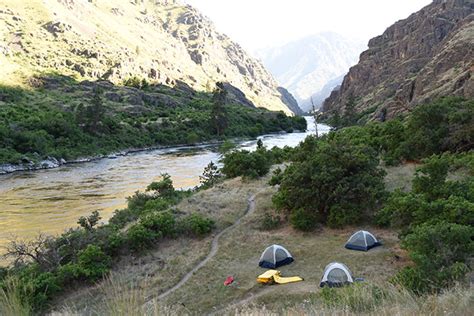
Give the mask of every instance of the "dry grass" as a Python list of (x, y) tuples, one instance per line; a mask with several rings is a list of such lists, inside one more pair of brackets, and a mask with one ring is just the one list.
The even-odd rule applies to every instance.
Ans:
[[(157, 248), (145, 255), (136, 257), (131, 255), (123, 258), (114, 268), (112, 277), (117, 286), (127, 287), (133, 284), (141, 288), (144, 296), (148, 300), (152, 299), (177, 283), (188, 271), (208, 254), (213, 235), (199, 240), (185, 238), (164, 241)], [(216, 233), (230, 225), (243, 215), (247, 207), (247, 198), (265, 184), (268, 179), (262, 179), (257, 181), (245, 182), (240, 179), (233, 179), (220, 184), (209, 190), (203, 191), (181, 202), (176, 208), (180, 211), (188, 213), (198, 212), (216, 220)], [(93, 287), (78, 289), (65, 294), (57, 299), (55, 305), (60, 306), (73, 306), (75, 310), (80, 310), (85, 313), (101, 305), (106, 294), (101, 283)]]
[(26, 303), (22, 299), (22, 294), (20, 288), (19, 280), (13, 278), (5, 281), (6, 288), (4, 289), (0, 286), (0, 315), (5, 315), (26, 316), (31, 314), (31, 307)]
[[(302, 294), (317, 293), (320, 278), (325, 266), (332, 261), (340, 261), (348, 264), (356, 276), (383, 282), (397, 270), (397, 261), (394, 255), (396, 250), (397, 238), (392, 232), (372, 229), (378, 236), (382, 236), (385, 246), (366, 253), (350, 251), (343, 248), (344, 243), (353, 230), (326, 230), (315, 233), (303, 233), (295, 231), (286, 225), (277, 230), (267, 231), (260, 230), (260, 219), (263, 214), (272, 210), (271, 203), (271, 197), (275, 189), (268, 187), (257, 195), (255, 213), (245, 218), (241, 225), (222, 237), (218, 254), (203, 268), (196, 273), (182, 288), (173, 293), (165, 300), (164, 304), (178, 309), (184, 305), (188, 311), (199, 314), (217, 311), (227, 306), (248, 301), (263, 294), (270, 295), (283, 296), (289, 293)], [(261, 252), (269, 245), (274, 243), (281, 244), (288, 248), (295, 258), (295, 262), (289, 266), (281, 267), (282, 274), (287, 276), (298, 275), (306, 279), (303, 283), (280, 286), (266, 287), (256, 283), (254, 278), (265, 270), (258, 267), (258, 262)], [(226, 288), (222, 283), (228, 275), (232, 275), (236, 280), (232, 286)]]
[[(337, 304), (319, 295), (294, 296), (289, 294), (285, 299), (286, 306), (279, 306), (267, 307), (264, 302), (260, 301), (255, 304), (230, 311), (226, 314), (235, 315), (337, 315), (368, 315), (381, 316), (404, 315), (428, 315), (432, 316), (439, 315), (471, 315), (474, 307), (474, 292), (470, 289), (458, 287), (447, 291), (440, 295), (433, 295), (418, 297), (404, 290), (392, 287), (384, 287), (385, 297), (378, 299), (374, 297), (373, 286), (367, 285), (341, 289), (335, 289), (340, 299)], [(277, 302), (282, 302), (281, 297), (267, 297), (267, 300), (273, 299)]]
[(412, 182), (416, 169), (419, 165), (412, 163), (409, 163), (398, 166), (385, 167), (387, 174), (385, 178), (385, 184), (388, 191), (393, 191), (396, 189), (401, 189), (404, 191), (410, 191), (412, 186)]
[[(434, 296), (421, 299), (389, 286), (388, 279), (401, 267), (407, 264), (406, 255), (400, 249), (395, 232), (369, 227), (354, 227), (341, 230), (324, 229), (313, 233), (296, 232), (286, 224), (275, 230), (265, 231), (261, 230), (261, 219), (264, 213), (275, 212), (272, 206), (271, 198), (276, 189), (267, 185), (268, 177), (256, 181), (244, 182), (239, 178), (227, 181), (209, 190), (201, 192), (179, 204), (177, 208), (185, 212), (199, 212), (215, 219), (219, 232), (244, 214), (249, 196), (257, 192), (255, 212), (245, 217), (239, 225), (224, 234), (219, 241), (219, 251), (204, 267), (199, 270), (181, 287), (162, 300), (156, 300), (157, 296), (178, 282), (184, 274), (207, 255), (212, 236), (202, 240), (181, 239), (167, 242), (148, 255), (140, 258), (126, 257), (115, 269), (111, 280), (63, 300), (62, 305), (69, 306), (67, 313), (79, 310), (81, 315), (133, 315), (135, 310), (147, 315), (202, 314), (312, 314), (343, 315), (355, 313), (367, 313), (375, 315), (393, 315), (440, 314), (442, 310), (453, 311), (452, 315), (464, 315), (472, 305), (472, 291), (457, 289), (440, 296)], [(265, 270), (258, 267), (259, 256), (266, 246), (274, 243), (281, 244), (289, 249), (296, 260), (293, 264), (279, 268), (284, 276), (298, 275), (304, 278), (304, 282), (274, 286), (265, 286), (255, 283), (256, 276)], [(321, 299), (319, 283), (324, 267), (332, 261), (339, 261), (348, 265), (355, 277), (365, 278), (364, 285), (341, 290), (341, 297), (337, 306)], [(384, 246), (364, 252), (346, 250), (343, 245), (354, 230), (362, 228), (370, 230), (383, 240)], [(373, 297), (372, 289), (375, 284), (389, 292), (383, 299)], [(398, 178), (413, 177), (406, 167), (391, 174), (399, 174)], [(234, 276), (236, 282), (227, 287), (222, 284), (228, 275)], [(128, 306), (137, 305), (131, 311)]]

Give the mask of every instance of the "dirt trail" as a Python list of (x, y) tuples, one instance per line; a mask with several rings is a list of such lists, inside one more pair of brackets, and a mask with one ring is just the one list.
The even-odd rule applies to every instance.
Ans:
[(257, 193), (248, 198), (248, 203), (247, 208), (244, 214), (233, 224), (220, 232), (213, 238), (211, 245), (211, 249), (209, 253), (204, 260), (200, 262), (190, 271), (174, 286), (161, 294), (156, 298), (160, 299), (165, 299), (167, 296), (181, 287), (201, 268), (207, 264), (217, 253), (219, 249), (219, 244), (218, 244), (220, 237), (240, 224), (243, 218), (255, 211), (255, 198), (258, 193)]

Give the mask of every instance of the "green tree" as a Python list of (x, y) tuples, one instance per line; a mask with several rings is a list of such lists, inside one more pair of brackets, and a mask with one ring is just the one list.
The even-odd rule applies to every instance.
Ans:
[(146, 190), (147, 192), (152, 191), (156, 192), (155, 193), (158, 197), (167, 198), (174, 197), (176, 193), (170, 175), (166, 173), (162, 174), (163, 179), (160, 181), (151, 183), (147, 188)]
[(87, 217), (83, 216), (80, 217), (77, 223), (83, 228), (89, 231), (92, 231), (94, 227), (95, 226), (96, 226), (101, 218), (101, 217), (98, 211), (93, 211), (91, 215)]
[(90, 105), (86, 106), (82, 104), (79, 105), (76, 110), (76, 119), (81, 127), (82, 126), (85, 131), (91, 134), (99, 134), (102, 130), (102, 121), (105, 119), (106, 109), (103, 103), (102, 96), (103, 90), (99, 88), (95, 88), (93, 92), (93, 96), (90, 102)]
[(207, 188), (212, 187), (220, 178), (221, 177), (220, 172), (218, 167), (215, 163), (211, 161), (205, 168), (202, 175), (198, 178), (200, 178), (200, 183), (202, 187)]
[(225, 131), (228, 126), (228, 118), (225, 106), (227, 98), (227, 92), (224, 87), (222, 83), (217, 83), (216, 88), (213, 93), (211, 115), (211, 125), (214, 131), (219, 137), (224, 134)]
[(274, 195), (273, 200), (276, 207), (295, 215), (299, 222), (304, 223), (305, 229), (310, 229), (309, 225), (303, 220), (303, 216), (307, 215), (312, 219), (314, 226), (320, 223), (334, 227), (338, 227), (354, 223), (371, 216), (376, 207), (378, 202), (385, 194), (383, 179), (385, 172), (378, 168), (378, 159), (377, 154), (372, 148), (362, 145), (356, 145), (336, 139), (321, 142), (300, 161), (296, 161), (285, 170), (278, 192)]
[(356, 103), (355, 99), (352, 95), (346, 103), (344, 111), (343, 120), (343, 125), (346, 126), (351, 126), (356, 124), (357, 122), (357, 113), (355, 107)]

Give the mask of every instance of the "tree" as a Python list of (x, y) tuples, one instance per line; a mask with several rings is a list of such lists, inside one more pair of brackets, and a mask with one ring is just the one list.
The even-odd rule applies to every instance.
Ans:
[(354, 223), (360, 220), (366, 215), (370, 217), (380, 199), (385, 196), (384, 183), (383, 184), (384, 171), (378, 168), (378, 157), (376, 151), (366, 145), (358, 145), (336, 138), (319, 143), (313, 147), (309, 147), (306, 156), (300, 161), (296, 161), (285, 170), (278, 192), (274, 195), (273, 200), (276, 207), (289, 213), (294, 214), (295, 222), (304, 223), (305, 229), (310, 229), (309, 224), (301, 218), (306, 215), (312, 219), (314, 225), (321, 223), (334, 227), (338, 227)]
[(148, 192), (153, 190), (158, 197), (166, 198), (170, 198), (174, 196), (175, 196), (176, 192), (174, 188), (173, 183), (169, 174), (165, 173), (161, 175), (163, 179), (160, 181), (151, 183), (147, 188), (146, 191)]
[(52, 246), (55, 241), (53, 237), (43, 234), (39, 234), (35, 239), (26, 241), (12, 240), (6, 247), (6, 251), (3, 257), (8, 259), (8, 258), (13, 260), (14, 266), (22, 266), (32, 262), (36, 263), (42, 270), (47, 271), (56, 267), (63, 258), (59, 254), (56, 248)]
[(91, 100), (90, 105), (86, 106), (80, 104), (76, 110), (76, 119), (86, 132), (93, 134), (98, 134), (101, 130), (101, 126), (106, 114), (106, 109), (103, 103), (102, 96), (103, 91), (99, 88), (95, 88), (93, 92), (93, 96)]
[(343, 119), (344, 123), (342, 123), (346, 126), (351, 126), (356, 124), (357, 122), (357, 114), (355, 109), (356, 101), (355, 103), (355, 99), (352, 95), (348, 100), (345, 107)]
[(96, 226), (101, 218), (101, 217), (98, 211), (96, 210), (97, 211), (93, 211), (91, 215), (87, 217), (83, 216), (80, 217), (77, 223), (83, 228), (88, 231), (92, 231), (94, 227), (95, 226)]
[(221, 175), (218, 167), (215, 163), (211, 161), (205, 168), (202, 175), (198, 178), (200, 178), (200, 182), (202, 187), (207, 188), (212, 187), (219, 179)]
[(219, 138), (223, 134), (228, 126), (228, 119), (227, 114), (225, 109), (225, 105), (227, 97), (227, 92), (225, 89), (223, 84), (220, 82), (216, 84), (216, 88), (213, 93), (211, 115), (211, 126), (213, 127), (214, 131)]

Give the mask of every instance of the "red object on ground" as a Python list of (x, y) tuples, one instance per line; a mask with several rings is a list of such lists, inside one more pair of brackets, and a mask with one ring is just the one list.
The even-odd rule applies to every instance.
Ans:
[(234, 279), (232, 276), (228, 276), (230, 277), (227, 277), (224, 283), (225, 286), (227, 286), (233, 283)]

